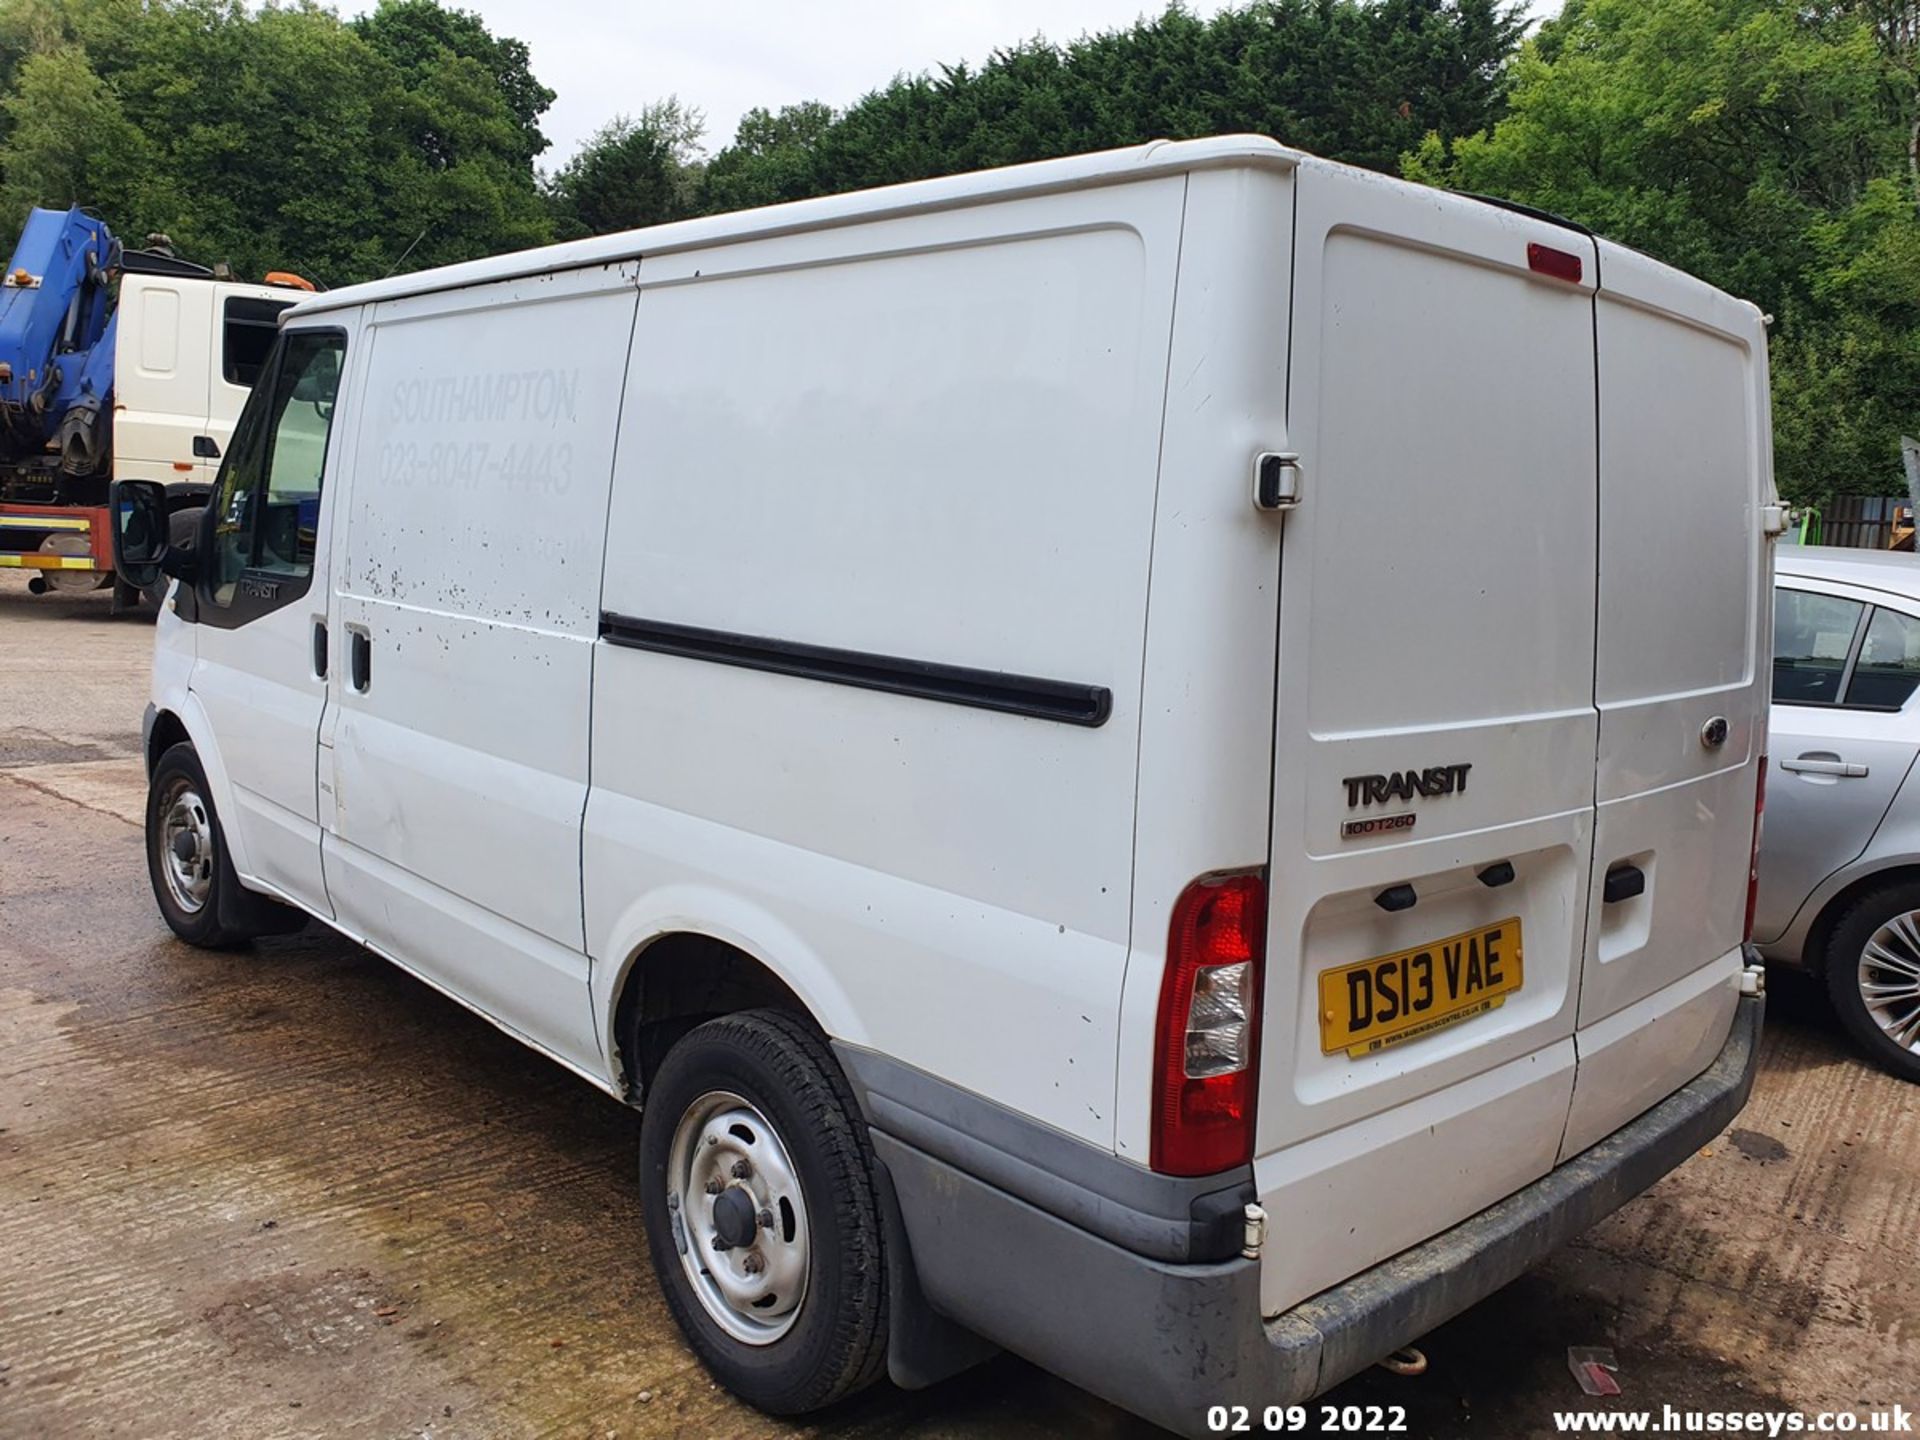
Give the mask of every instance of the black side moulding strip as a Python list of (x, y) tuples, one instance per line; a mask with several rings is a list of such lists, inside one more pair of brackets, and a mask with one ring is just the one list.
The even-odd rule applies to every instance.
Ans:
[(1112, 691), (1104, 687), (768, 638), (602, 612), (599, 635), (612, 645), (1087, 727), (1099, 727), (1109, 719), (1112, 708)]

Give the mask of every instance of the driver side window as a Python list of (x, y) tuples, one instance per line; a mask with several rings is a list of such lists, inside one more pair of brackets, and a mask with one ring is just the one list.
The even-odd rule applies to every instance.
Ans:
[[(231, 606), (249, 571), (280, 583), (311, 578), (324, 464), (341, 373), (345, 337), (329, 330), (285, 333), (266, 363), (240, 420), (211, 504), (215, 514), (210, 557), (206, 570), (207, 598), (216, 606)], [(288, 592), (275, 585), (275, 599), (291, 598), (305, 589), (302, 582)]]

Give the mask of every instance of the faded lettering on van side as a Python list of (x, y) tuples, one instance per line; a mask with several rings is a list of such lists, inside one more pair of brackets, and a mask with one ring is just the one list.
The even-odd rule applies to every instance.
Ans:
[(1465, 792), (1470, 763), (1455, 763), (1416, 770), (1410, 769), (1388, 773), (1348, 777), (1343, 780), (1349, 807), (1408, 801), (1416, 796), (1430, 798)]
[(514, 372), (489, 371), (432, 378), (400, 380), (392, 389), (388, 410), (388, 424), (468, 424), (510, 422), (573, 422), (576, 418), (579, 369), (563, 370), (549, 368)]
[(384, 409), (389, 434), (379, 451), (378, 470), (383, 486), (471, 490), (499, 487), (548, 496), (564, 495), (573, 482), (573, 443), (555, 436), (573, 434), (578, 419), (580, 375), (579, 369), (538, 368), (518, 371), (484, 372), (400, 379), (392, 386)]
[(384, 485), (406, 487), (418, 481), (423, 486), (473, 490), (490, 481), (510, 490), (536, 491), (554, 495), (564, 494), (572, 484), (573, 448), (571, 442), (538, 440), (494, 445), (484, 440), (427, 442), (395, 441), (381, 445), (378, 470)]

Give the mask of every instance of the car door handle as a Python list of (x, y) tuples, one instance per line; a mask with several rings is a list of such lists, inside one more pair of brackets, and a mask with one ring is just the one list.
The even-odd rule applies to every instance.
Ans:
[(314, 674), (316, 678), (324, 680), (328, 672), (328, 638), (327, 623), (324, 618), (315, 618), (312, 623), (312, 657)]
[(1809, 757), (1782, 760), (1779, 767), (1790, 772), (1846, 778), (1863, 778), (1869, 774), (1869, 767), (1865, 764), (1841, 761), (1835, 758)]
[(371, 646), (369, 633), (360, 629), (352, 629), (350, 633), (350, 683), (355, 692), (366, 693), (370, 686)]

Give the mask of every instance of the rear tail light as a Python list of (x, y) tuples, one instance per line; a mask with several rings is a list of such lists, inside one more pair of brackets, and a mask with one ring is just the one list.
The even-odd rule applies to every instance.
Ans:
[(1767, 772), (1767, 758), (1764, 754), (1760, 757), (1756, 787), (1750, 858), (1743, 940), (1752, 940), (1758, 893), (1758, 858), (1762, 839)]
[(1252, 1158), (1267, 890), (1263, 873), (1202, 876), (1187, 887), (1174, 905), (1157, 1021), (1150, 1165), (1159, 1173), (1183, 1176), (1207, 1175), (1245, 1163)]

